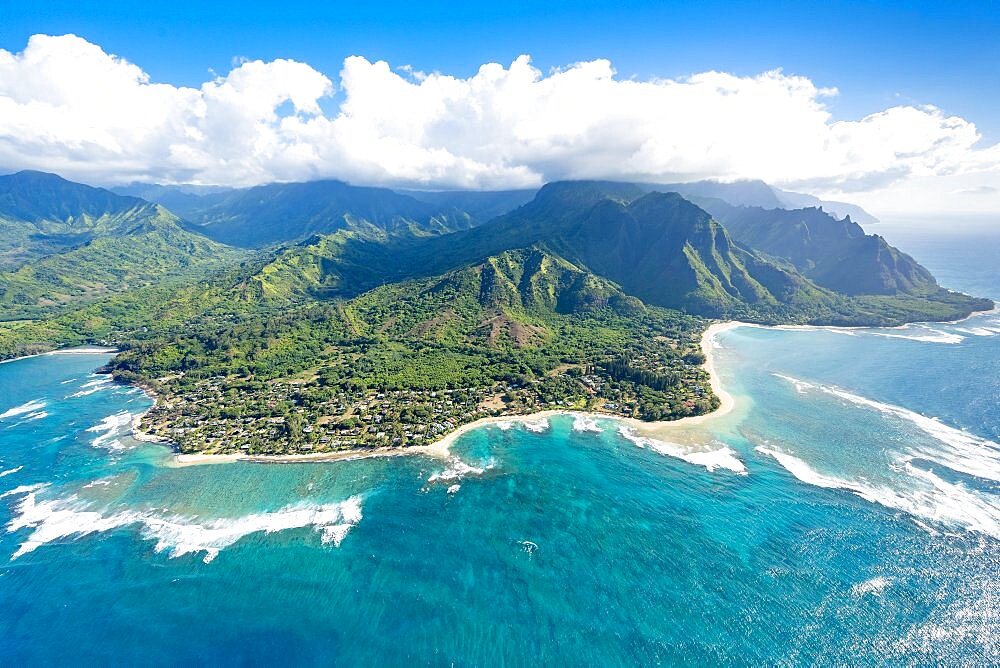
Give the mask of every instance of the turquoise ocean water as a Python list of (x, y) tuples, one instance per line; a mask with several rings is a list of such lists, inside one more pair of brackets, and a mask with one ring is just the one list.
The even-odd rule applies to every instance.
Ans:
[[(167, 449), (128, 438), (129, 421), (150, 404), (143, 394), (93, 374), (105, 355), (48, 355), (0, 365), (0, 663), (117, 662), (148, 664), (525, 664), (548, 660), (560, 664), (941, 663), (1000, 664), (1000, 314), (993, 312), (958, 323), (854, 331), (741, 328), (722, 333), (715, 344), (718, 369), (738, 404), (731, 415), (669, 435), (669, 445), (640, 440), (609, 419), (592, 424), (563, 415), (543, 424), (491, 426), (465, 435), (455, 446), (453, 462), (416, 457), (317, 464), (227, 464), (172, 468)], [(899, 230), (889, 237), (918, 256), (948, 286), (1000, 298), (1000, 237), (938, 236)]]

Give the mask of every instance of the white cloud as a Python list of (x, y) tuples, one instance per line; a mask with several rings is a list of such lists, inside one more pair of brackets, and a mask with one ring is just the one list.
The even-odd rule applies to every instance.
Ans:
[[(77, 37), (35, 35), (21, 54), (0, 50), (0, 167), (42, 169), (93, 182), (149, 181), (214, 183), (239, 185), (330, 176), (359, 183), (493, 188), (531, 186), (559, 178), (610, 178), (660, 180), (761, 178), (777, 185), (858, 200), (878, 210), (932, 205), (944, 210), (960, 199), (963, 206), (986, 210), (1000, 205), (1000, 193), (987, 190), (1000, 182), (1000, 146), (982, 147), (974, 124), (931, 107), (897, 106), (854, 121), (835, 121), (823, 102), (837, 91), (820, 88), (806, 78), (771, 71), (751, 78), (709, 71), (680, 80), (641, 81), (617, 78), (610, 61), (581, 62), (543, 75), (524, 55), (507, 67), (489, 63), (468, 79), (418, 72), (355, 56), (346, 59), (338, 81), (344, 98), (336, 114), (325, 115), (319, 103), (334, 92), (334, 82), (308, 65), (284, 59), (270, 62), (235, 60), (232, 71), (195, 89), (152, 83), (140, 68)], [(970, 188), (981, 194), (971, 199), (960, 193)]]
[[(30, 168), (53, 171), (72, 178), (103, 182), (139, 179), (165, 181), (217, 181), (221, 183), (250, 183), (275, 179), (284, 151), (294, 149), (282, 129), (283, 123), (294, 118), (309, 119), (321, 113), (317, 101), (334, 90), (330, 80), (307, 65), (287, 60), (243, 62), (224, 78), (216, 78), (197, 89), (152, 83), (141, 69), (75, 36), (54, 37), (35, 35), (21, 54), (0, 51), (0, 164), (9, 169)], [(291, 104), (292, 115), (282, 118), (275, 112), (284, 104)]]

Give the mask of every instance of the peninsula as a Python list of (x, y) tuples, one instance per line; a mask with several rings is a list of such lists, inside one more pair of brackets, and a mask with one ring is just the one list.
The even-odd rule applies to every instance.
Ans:
[[(0, 178), (0, 212), (9, 228), (23, 230), (15, 269), (0, 273), (0, 356), (12, 357), (69, 345), (110, 345), (121, 351), (105, 369), (118, 380), (143, 387), (157, 402), (135, 428), (140, 437), (171, 443), (182, 455), (315, 459), (401, 452), (438, 443), (467, 424), (550, 411), (579, 411), (648, 423), (698, 419), (731, 404), (706, 365), (713, 319), (769, 324), (894, 325), (921, 320), (954, 320), (993, 303), (946, 290), (917, 261), (851, 222), (815, 209), (748, 210), (641, 184), (589, 181), (551, 183), (534, 193), (489, 194), (489, 203), (469, 193), (437, 193), (433, 199), (334, 182), (275, 185), (185, 200), (184, 219), (159, 204), (65, 181), (53, 175), (27, 172)], [(721, 218), (740, 234), (735, 239)]]

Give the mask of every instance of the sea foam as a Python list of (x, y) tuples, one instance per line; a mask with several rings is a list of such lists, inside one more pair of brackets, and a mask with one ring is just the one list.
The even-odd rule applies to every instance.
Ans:
[(908, 325), (891, 332), (883, 331), (872, 331), (866, 332), (872, 335), (889, 338), (896, 338), (928, 343), (957, 344), (961, 343), (965, 337), (959, 334), (936, 329), (922, 325)]
[(523, 420), (521, 423), (526, 430), (533, 433), (545, 433), (550, 427), (550, 422), (545, 418), (541, 418), (537, 420)]
[(100, 423), (89, 428), (85, 431), (100, 434), (90, 442), (95, 447), (110, 449), (120, 449), (124, 447), (122, 443), (117, 437), (128, 431), (134, 415), (126, 411), (123, 411), (103, 418)]
[(66, 398), (74, 398), (86, 396), (112, 387), (113, 378), (108, 375), (102, 375), (97, 379), (84, 383), (77, 392), (71, 394)]
[(26, 487), (11, 492), (25, 495), (16, 508), (17, 514), (7, 527), (8, 533), (31, 528), (31, 533), (12, 556), (13, 560), (47, 543), (66, 538), (84, 536), (136, 525), (142, 538), (156, 541), (154, 550), (174, 558), (187, 554), (204, 553), (203, 561), (208, 564), (223, 550), (248, 535), (256, 533), (273, 533), (291, 529), (312, 527), (321, 534), (321, 543), (339, 546), (352, 527), (362, 520), (361, 498), (357, 495), (339, 503), (323, 504), (305, 502), (289, 505), (275, 511), (255, 513), (235, 518), (217, 518), (202, 520), (178, 514), (164, 514), (155, 510), (121, 510), (97, 509), (75, 496), (43, 500), (38, 499), (36, 493), (40, 487)]
[(994, 481), (1000, 481), (1000, 445), (990, 440), (947, 425), (936, 418), (925, 416), (905, 408), (869, 399), (834, 386), (816, 384), (780, 374), (774, 375), (792, 384), (799, 393), (818, 391), (835, 397), (851, 404), (871, 409), (910, 423), (926, 434), (947, 447), (943, 448), (934, 448), (915, 443), (910, 446), (909, 454), (936, 462), (955, 471)]
[(797, 456), (767, 446), (756, 446), (756, 450), (775, 459), (781, 466), (799, 480), (813, 486), (850, 491), (864, 500), (935, 522), (962, 527), (969, 530), (1000, 538), (1000, 508), (995, 499), (970, 489), (959, 483), (949, 483), (930, 471), (915, 466), (905, 458), (896, 465), (898, 471), (908, 476), (911, 482), (898, 489), (885, 485), (876, 485), (864, 480), (851, 480), (821, 473)]
[(584, 415), (575, 415), (572, 427), (573, 431), (580, 432), (601, 433), (603, 430), (599, 424), (591, 417)]
[(868, 594), (880, 595), (892, 582), (890, 578), (883, 576), (877, 576), (856, 584), (851, 589), (851, 593), (856, 596), (862, 596)]
[(38, 411), (46, 406), (46, 402), (40, 399), (36, 399), (16, 407), (11, 408), (0, 414), (0, 420), (18, 416), (24, 414)]
[(726, 446), (713, 450), (696, 450), (677, 444), (638, 435), (633, 428), (623, 426), (618, 429), (621, 436), (641, 448), (649, 448), (661, 454), (704, 467), (710, 472), (720, 469), (728, 470), (740, 475), (746, 475), (747, 471), (745, 466), (732, 449)]
[(955, 330), (971, 335), (983, 337), (994, 336), (997, 332), (996, 330), (984, 327), (956, 327)]
[(7, 491), (0, 493), (0, 498), (22, 494), (28, 494), (49, 485), (46, 483), (34, 483), (36, 484), (22, 485)]
[(427, 480), (428, 483), (449, 482), (457, 481), (469, 476), (482, 476), (486, 471), (495, 467), (496, 461), (491, 459), (488, 463), (481, 467), (472, 466), (455, 457), (450, 458), (448, 467), (443, 471), (433, 473)]
[(24, 468), (22, 466), (18, 466), (18, 467), (0, 472), (0, 478), (9, 475), (16, 473)]

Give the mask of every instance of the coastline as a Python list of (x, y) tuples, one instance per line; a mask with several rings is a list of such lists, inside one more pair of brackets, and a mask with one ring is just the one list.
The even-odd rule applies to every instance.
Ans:
[[(170, 466), (185, 466), (242, 461), (266, 463), (323, 462), (409, 455), (425, 455), (443, 459), (450, 456), (450, 448), (457, 439), (468, 432), (491, 424), (536, 422), (557, 415), (581, 416), (593, 419), (613, 420), (622, 424), (644, 437), (660, 439), (673, 435), (677, 430), (720, 418), (732, 412), (736, 403), (734, 397), (724, 388), (715, 367), (714, 340), (719, 333), (740, 327), (806, 331), (829, 329), (849, 330), (872, 329), (863, 326), (781, 325), (764, 325), (739, 321), (717, 321), (711, 323), (702, 334), (700, 344), (706, 361), (702, 366), (708, 372), (711, 389), (721, 402), (715, 410), (701, 415), (684, 417), (676, 420), (648, 422), (633, 418), (606, 413), (565, 409), (548, 409), (528, 414), (490, 416), (461, 425), (432, 444), (404, 447), (383, 447), (367, 449), (352, 449), (330, 452), (285, 454), (279, 455), (254, 455), (243, 453), (213, 454), (171, 452)], [(46, 355), (62, 355), (113, 354), (119, 352), (115, 347), (80, 345), (4, 360), (0, 364)], [(137, 441), (174, 447), (169, 439), (149, 434), (139, 428), (144, 413), (133, 417), (130, 435)], [(925, 321), (929, 323), (948, 324), (958, 323), (981, 314), (1000, 311), (1000, 305), (992, 308), (973, 312), (964, 318), (952, 321)], [(159, 399), (151, 388), (133, 383), (149, 397), (155, 406)], [(902, 328), (915, 323), (906, 323), (893, 327), (881, 327), (885, 329)]]
[(328, 452), (279, 455), (254, 455), (241, 453), (219, 454), (202, 454), (198, 453), (186, 454), (174, 454), (169, 467), (180, 467), (209, 464), (219, 464), (243, 461), (254, 463), (283, 463), (340, 461), (421, 454), (429, 454), (429, 449), (433, 446), (412, 446), (407, 448), (379, 448), (364, 450), (359, 449)]
[(991, 313), (1000, 313), (1000, 301), (995, 301), (993, 308), (975, 311), (964, 317), (956, 320), (948, 321), (927, 321), (930, 322), (937, 322), (937, 324), (956, 324), (961, 323), (974, 317)]
[(88, 346), (84, 345), (57, 349), (45, 352), (21, 356), (3, 360), (0, 360), (0, 364), (10, 363), (42, 356), (57, 355), (79, 355), (102, 354), (115, 354), (121, 351), (117, 348), (100, 346)]
[(40, 354), (43, 355), (72, 355), (77, 354), (81, 355), (96, 354), (116, 354), (121, 351), (115, 347), (97, 346), (77, 346), (58, 349)]
[[(473, 430), (497, 423), (530, 423), (560, 415), (616, 421), (644, 437), (662, 440), (675, 435), (677, 431), (718, 419), (732, 412), (736, 405), (736, 399), (724, 388), (715, 366), (714, 341), (717, 334), (741, 327), (802, 331), (833, 329), (844, 330), (873, 329), (861, 326), (781, 325), (765, 325), (740, 321), (717, 321), (709, 325), (702, 334), (700, 344), (706, 360), (702, 367), (708, 372), (711, 390), (720, 400), (720, 406), (708, 413), (667, 421), (647, 421), (606, 413), (565, 409), (548, 409), (528, 414), (489, 416), (461, 425), (432, 444), (405, 447), (385, 447), (369, 449), (354, 449), (330, 452), (272, 455), (253, 455), (241, 453), (217, 454), (189, 454), (173, 453), (171, 466), (185, 466), (242, 461), (264, 463), (326, 462), (411, 455), (424, 455), (446, 460), (450, 455), (450, 448), (461, 436)], [(138, 430), (141, 414), (133, 422), (133, 437), (140, 441), (163, 444), (169, 444), (168, 440), (147, 434)], [(957, 322), (985, 313), (1000, 310), (997, 306), (992, 309), (973, 313)], [(156, 404), (157, 398), (148, 388), (142, 387)], [(907, 324), (875, 329), (897, 329), (914, 323)]]
[[(332, 452), (274, 455), (253, 455), (241, 453), (215, 454), (190, 454), (174, 453), (170, 465), (179, 467), (196, 465), (230, 463), (240, 461), (262, 463), (299, 463), (341, 461), (394, 456), (421, 455), (444, 459), (450, 456), (450, 448), (460, 437), (469, 432), (492, 424), (503, 423), (529, 423), (560, 415), (575, 416), (617, 421), (646, 437), (655, 438), (678, 428), (701, 424), (707, 421), (719, 418), (731, 412), (735, 406), (735, 399), (723, 387), (714, 364), (714, 339), (719, 333), (750, 324), (737, 321), (713, 322), (703, 333), (700, 344), (706, 359), (702, 366), (709, 373), (711, 390), (720, 398), (720, 405), (714, 411), (700, 415), (681, 418), (677, 420), (649, 422), (613, 414), (562, 409), (548, 409), (529, 414), (489, 416), (461, 425), (430, 445), (345, 450)], [(165, 443), (163, 439), (138, 431), (141, 415), (133, 419), (133, 437), (146, 442)], [(155, 403), (156, 395), (143, 387)]]

